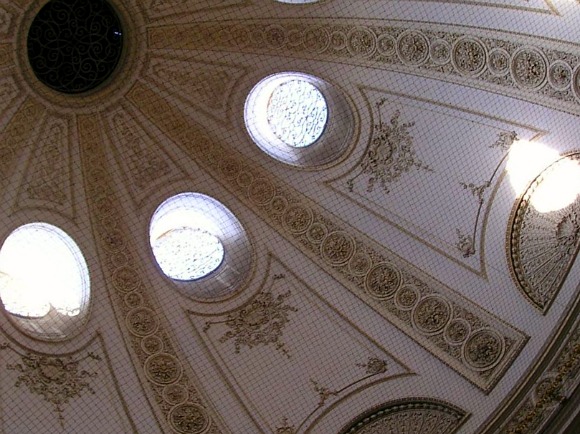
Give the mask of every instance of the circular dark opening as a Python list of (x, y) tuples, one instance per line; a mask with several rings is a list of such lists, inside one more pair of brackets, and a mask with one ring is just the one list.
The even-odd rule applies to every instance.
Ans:
[(121, 24), (116, 13), (106, 0), (50, 0), (39, 12), (33, 21), (28, 34), (27, 47), (30, 64), (37, 78), (44, 84), (57, 91), (69, 94), (81, 93), (94, 89), (105, 81), (115, 69), (119, 61), (122, 50), (123, 40)]

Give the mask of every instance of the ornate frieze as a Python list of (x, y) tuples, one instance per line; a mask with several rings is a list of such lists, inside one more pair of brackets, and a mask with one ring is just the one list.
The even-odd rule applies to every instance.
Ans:
[(573, 152), (564, 156), (549, 167), (533, 181), (515, 204), (508, 227), (507, 239), (508, 259), (513, 277), (518, 287), (529, 302), (544, 314), (548, 311), (564, 282), (580, 248), (580, 195), (569, 205), (557, 211), (541, 212), (534, 207), (534, 201), (545, 177), (567, 160), (576, 162), (580, 161), (580, 152)]
[(199, 392), (188, 371), (188, 365), (180, 359), (160, 314), (143, 277), (139, 270), (139, 261), (130, 245), (123, 219), (123, 214), (107, 168), (105, 150), (102, 145), (102, 119), (96, 116), (81, 116), (78, 120), (79, 142), (81, 149), (85, 187), (93, 220), (95, 235), (100, 251), (100, 262), (111, 283), (111, 295), (118, 300), (114, 305), (119, 314), (124, 320), (124, 330), (135, 361), (142, 371), (148, 390), (153, 396), (150, 403), (162, 414), (162, 425), (168, 422), (174, 432), (186, 434), (219, 433), (220, 429), (216, 424), (214, 415)]
[(95, 393), (90, 384), (91, 380), (97, 376), (97, 372), (91, 372), (81, 368), (81, 364), (84, 360), (89, 359), (100, 361), (101, 357), (90, 352), (85, 357), (77, 358), (70, 356), (55, 356), (36, 354), (29, 352), (22, 355), (8, 344), (1, 344), (0, 350), (10, 349), (20, 355), (21, 363), (7, 364), (7, 369), (20, 373), (14, 387), (26, 387), (31, 394), (40, 396), (45, 401), (53, 405), (60, 424), (64, 429), (65, 421), (63, 413), (64, 407), (72, 400), (81, 396), (85, 393)]
[(274, 23), (270, 20), (239, 23), (238, 21), (196, 23), (195, 26), (174, 28), (162, 27), (149, 29), (149, 45), (155, 48), (231, 50), (258, 53), (284, 52), (300, 57), (365, 65), (422, 75), (491, 90), (558, 109), (580, 113), (580, 51), (574, 48), (555, 50), (536, 39), (511, 38), (505, 33), (474, 35), (474, 30), (462, 27), (418, 28), (416, 24), (411, 28), (400, 22), (391, 24), (387, 21), (371, 25), (351, 21), (325, 20), (307, 21), (279, 20)]
[[(256, 346), (273, 344), (275, 348), (287, 357), (291, 357), (290, 353), (282, 339), (284, 328), (290, 320), (290, 312), (297, 312), (297, 308), (289, 304), (287, 300), (291, 295), (290, 291), (275, 295), (270, 288), (261, 292), (247, 305), (228, 315), (224, 321), (208, 321), (203, 329), (206, 333), (213, 324), (224, 324), (229, 330), (218, 341), (224, 343), (233, 339), (236, 353), (240, 352), (242, 346), (250, 349)], [(273, 277), (272, 284), (286, 277), (282, 274)]]
[[(230, 148), (226, 149), (218, 143), (210, 141), (189, 118), (145, 85), (136, 85), (128, 95), (129, 100), (187, 152), (219, 182), (241, 199), (269, 224), (313, 259), (355, 294), (437, 357), (485, 391), (490, 391), (528, 340), (525, 335), (433, 279), (381, 246), (355, 231), (331, 213), (313, 203), (257, 165)], [(453, 321), (462, 319), (468, 323), (470, 332), (460, 343), (445, 340), (445, 331)]]
[(426, 398), (409, 398), (386, 403), (366, 413), (353, 423), (341, 431), (342, 434), (366, 434), (401, 433), (426, 434), (430, 433), (447, 434), (452, 434), (458, 431), (469, 416), (464, 410), (442, 401)]

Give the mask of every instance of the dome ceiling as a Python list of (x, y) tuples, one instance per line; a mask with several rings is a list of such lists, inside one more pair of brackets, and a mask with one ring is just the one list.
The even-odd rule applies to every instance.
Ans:
[[(2, 245), (17, 228), (34, 222), (63, 232), (82, 253), (90, 279), (90, 297), (81, 319), (61, 327), (55, 314), (40, 320), (2, 310), (0, 326), (1, 423), (5, 432), (120, 432), (231, 433), (377, 433), (381, 432), (518, 433), (557, 429), (553, 417), (575, 399), (580, 366), (578, 322), (580, 199), (577, 191), (563, 195), (563, 185), (576, 186), (580, 105), (580, 4), (571, 1), (515, 0), (480, 2), (323, 0), (311, 3), (246, 0), (108, 0), (120, 23), (101, 18), (115, 43), (102, 45), (110, 56), (101, 58), (97, 46), (78, 36), (72, 63), (82, 77), (65, 88), (43, 78), (36, 63), (45, 37), (33, 33), (46, 0), (0, 0), (0, 145)], [(190, 256), (200, 263), (193, 276), (172, 275), (171, 254), (177, 256), (197, 243), (204, 244)], [(572, 168), (562, 184), (545, 193), (552, 173), (567, 165)], [(176, 197), (195, 198), (172, 223), (162, 204), (181, 209)], [(539, 198), (549, 195), (570, 198), (549, 211), (538, 205)], [(62, 0), (49, 3), (83, 9), (83, 0)], [(67, 334), (57, 342), (42, 334), (53, 328)], [(99, 75), (84, 62), (111, 66)], [(533, 165), (534, 148), (547, 150)], [(292, 122), (300, 122), (300, 133), (287, 131)], [(219, 258), (198, 258), (218, 248)], [(66, 73), (59, 69), (55, 77), (62, 85)], [(30, 273), (41, 273), (30, 256)], [(306, 147), (297, 137), (312, 137)], [(297, 100), (313, 97), (309, 105)]]

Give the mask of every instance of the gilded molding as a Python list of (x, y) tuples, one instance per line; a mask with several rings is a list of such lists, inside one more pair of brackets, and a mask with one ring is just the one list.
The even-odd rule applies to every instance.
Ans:
[(148, 43), (151, 48), (168, 49), (204, 49), (271, 54), (283, 51), (292, 56), (381, 68), (435, 78), (492, 91), (572, 113), (580, 113), (580, 52), (556, 50), (539, 44), (537, 40), (529, 38), (525, 42), (507, 39), (507, 35), (496, 32), (497, 36), (476, 36), (464, 27), (447, 26), (438, 31), (416, 25), (411, 26), (401, 22), (381, 21), (374, 25), (338, 20), (295, 21), (290, 19), (269, 21), (239, 22), (234, 21), (197, 23), (193, 26), (166, 27), (153, 27), (148, 30)]
[[(100, 248), (103, 271), (109, 274), (112, 296), (118, 301), (113, 305), (123, 319), (121, 327), (127, 335), (128, 344), (137, 365), (141, 366), (149, 390), (155, 397), (150, 400), (151, 406), (163, 415), (163, 419), (173, 432), (188, 434), (216, 433), (224, 432), (216, 425), (215, 414), (199, 391), (188, 371), (187, 364), (182, 361), (175, 348), (161, 314), (155, 309), (156, 305), (139, 270), (138, 261), (129, 243), (123, 223), (123, 215), (107, 168), (105, 151), (102, 145), (102, 124), (100, 118), (93, 116), (80, 116), (77, 122), (86, 192), (93, 221), (95, 238)], [(178, 394), (182, 399), (175, 399)]]
[(580, 197), (576, 198), (574, 202), (561, 210), (544, 213), (537, 211), (533, 205), (534, 197), (544, 178), (552, 170), (557, 170), (558, 164), (565, 160), (580, 161), (580, 152), (576, 151), (564, 155), (541, 173), (529, 186), (515, 204), (511, 215), (507, 233), (507, 253), (511, 274), (518, 288), (529, 302), (544, 314), (546, 314), (563, 284), (580, 250)]
[[(144, 84), (138, 84), (128, 94), (127, 98), (204, 168), (213, 177), (244, 202), (278, 232), (318, 263), (324, 269), (385, 318), (437, 357), (484, 391), (489, 392), (501, 377), (527, 341), (525, 335), (438, 282), (365, 236), (356, 232), (334, 215), (312, 202), (256, 164), (235, 151), (212, 141), (190, 119)], [(469, 325), (461, 339), (455, 337), (454, 329), (465, 323)]]
[(446, 434), (452, 434), (458, 431), (470, 415), (460, 408), (445, 402), (429, 398), (408, 398), (400, 400), (391, 401), (377, 407), (365, 413), (341, 431), (341, 434), (375, 434), (401, 432), (417, 434), (427, 434), (431, 433)]

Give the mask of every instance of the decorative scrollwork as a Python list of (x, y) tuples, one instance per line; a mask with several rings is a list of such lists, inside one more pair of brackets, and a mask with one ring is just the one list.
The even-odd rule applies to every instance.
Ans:
[(400, 123), (400, 111), (395, 111), (389, 123), (382, 122), (380, 109), (388, 101), (382, 98), (376, 105), (379, 115), (379, 123), (374, 125), (374, 134), (369, 147), (360, 164), (360, 168), (357, 174), (346, 182), (350, 192), (354, 189), (356, 180), (362, 175), (368, 175), (366, 192), (373, 192), (377, 180), (385, 194), (390, 192), (389, 184), (395, 182), (405, 173), (410, 171), (413, 167), (431, 172), (434, 172), (430, 167), (418, 159), (414, 147), (413, 138), (408, 130), (414, 126), (414, 122), (408, 123)]
[(28, 36), (28, 55), (31, 67), (38, 79), (51, 88), (60, 92), (72, 94), (85, 92), (95, 88), (104, 82), (112, 73), (118, 64), (122, 50), (122, 32), (118, 17), (106, 0), (50, 0), (40, 11), (31, 25)]
[(87, 359), (100, 361), (101, 357), (90, 352), (84, 357), (76, 359), (71, 356), (53, 356), (29, 353), (21, 354), (7, 344), (1, 344), (0, 349), (10, 349), (20, 355), (22, 363), (8, 364), (6, 369), (20, 373), (14, 387), (25, 386), (33, 394), (41, 396), (45, 401), (53, 405), (60, 423), (64, 428), (63, 406), (69, 403), (72, 399), (80, 397), (86, 391), (93, 394), (95, 393), (87, 380), (97, 376), (97, 372), (90, 372), (80, 368), (80, 363)]
[[(275, 296), (270, 289), (259, 293), (249, 305), (229, 314), (224, 321), (209, 322), (205, 324), (204, 330), (206, 333), (213, 324), (224, 324), (230, 329), (218, 340), (223, 343), (233, 338), (236, 353), (240, 352), (242, 345), (251, 348), (260, 345), (275, 344), (276, 349), (289, 358), (290, 354), (281, 338), (285, 327), (290, 320), (289, 316), (290, 312), (297, 312), (297, 308), (286, 303), (286, 299), (290, 297), (290, 291)], [(273, 281), (284, 279), (285, 275), (277, 275), (273, 277)]]

